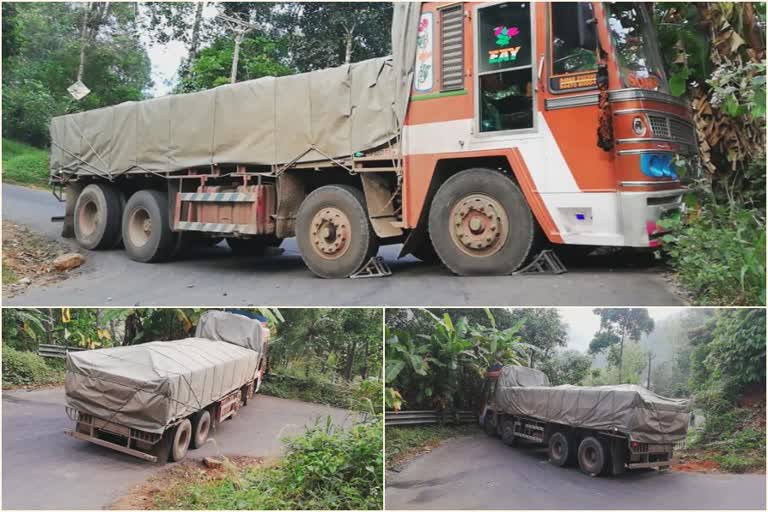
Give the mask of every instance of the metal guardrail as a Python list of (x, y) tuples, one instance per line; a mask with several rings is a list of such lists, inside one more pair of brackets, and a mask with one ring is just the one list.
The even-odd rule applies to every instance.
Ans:
[(87, 350), (80, 347), (69, 347), (60, 345), (44, 344), (40, 344), (38, 350), (38, 355), (42, 357), (56, 358), (60, 358), (62, 359), (66, 358), (67, 352), (73, 352)]
[(422, 411), (398, 411), (400, 412), (388, 411), (385, 412), (385, 425), (399, 426), (406, 425), (448, 424), (454, 424), (473, 423), (477, 422), (477, 416), (471, 411), (456, 411), (452, 412), (448, 411), (420, 410)]

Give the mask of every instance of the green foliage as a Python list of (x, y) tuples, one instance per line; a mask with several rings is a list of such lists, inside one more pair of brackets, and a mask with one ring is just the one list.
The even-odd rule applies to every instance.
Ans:
[(451, 438), (464, 435), (469, 435), (478, 432), (478, 426), (474, 424), (460, 424), (458, 425), (420, 425), (387, 427), (386, 432), (386, 463), (388, 469), (392, 469), (409, 457), (427, 448), (433, 447), (442, 441)]
[(65, 373), (62, 364), (54, 362), (48, 363), (41, 357), (34, 353), (17, 350), (8, 344), (3, 343), (2, 350), (2, 378), (3, 386), (33, 386), (53, 384), (59, 384), (63, 382)]
[[(645, 308), (597, 308), (593, 312), (601, 318), (600, 329), (595, 335), (589, 346), (589, 351), (592, 355), (606, 352), (610, 368), (618, 368), (617, 381), (610, 384), (633, 383), (639, 383), (638, 370), (646, 366), (644, 362), (641, 367), (638, 358), (644, 353), (640, 351), (631, 351), (625, 345), (625, 341), (632, 341), (636, 342), (644, 335), (653, 331), (654, 323)], [(629, 359), (631, 354), (632, 359), (626, 362), (628, 371), (624, 372), (625, 358)]]
[(537, 348), (522, 341), (518, 333), (526, 320), (519, 319), (517, 324), (502, 330), (495, 326), (495, 318), (488, 309), (484, 313), (489, 324), (469, 323), (465, 317), (461, 317), (454, 323), (450, 315), (446, 312), (441, 319), (428, 310), (419, 310), (415, 315), (428, 317), (432, 321), (428, 323), (416, 320), (422, 331), (415, 335), (412, 330), (399, 328), (389, 329), (385, 343), (386, 361), (385, 381), (393, 390), (387, 392), (388, 402), (392, 407), (398, 401), (412, 409), (427, 408), (448, 409), (459, 409), (471, 407), (474, 400), (478, 398), (485, 369), (496, 363), (526, 365), (530, 351)]
[(681, 283), (690, 291), (695, 304), (747, 305), (764, 305), (766, 300), (765, 289), (765, 266), (766, 244), (765, 223), (758, 212), (742, 209), (731, 209), (708, 204), (697, 214), (690, 215), (685, 222), (674, 219), (665, 220), (662, 225), (671, 231), (662, 237), (664, 242), (663, 250), (678, 274)]
[(13, 183), (32, 185), (45, 186), (48, 181), (48, 152), (22, 143), (3, 138), (2, 141), (2, 147), (3, 181)]
[(555, 386), (564, 384), (579, 385), (586, 379), (590, 372), (592, 361), (590, 357), (574, 350), (568, 350), (556, 354), (552, 357), (546, 359), (539, 365), (539, 369), (547, 375), (551, 384)]
[(383, 506), (383, 422), (379, 417), (372, 421), (357, 424), (348, 429), (338, 429), (331, 424), (330, 418), (324, 423), (318, 422), (303, 435), (286, 440), (287, 454), (277, 465), (269, 468), (250, 468), (221, 480), (182, 482), (178, 489), (167, 489), (156, 497), (156, 508), (190, 509), (311, 510), (380, 510)]
[(285, 375), (269, 374), (261, 389), (261, 393), (282, 398), (299, 400), (366, 412), (380, 412), (383, 408), (383, 388), (380, 379), (355, 380), (351, 382), (332, 383), (322, 376), (314, 374), (308, 378)]

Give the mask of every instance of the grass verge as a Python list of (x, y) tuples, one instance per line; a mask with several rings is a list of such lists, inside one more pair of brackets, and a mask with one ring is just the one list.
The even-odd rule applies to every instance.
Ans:
[(260, 390), (263, 394), (289, 399), (293, 399), (348, 409), (368, 412), (372, 411), (377, 412), (383, 410), (382, 384), (377, 380), (358, 380), (348, 383), (331, 383), (315, 378), (300, 378), (288, 375), (270, 374)]
[(386, 429), (386, 463), (387, 469), (392, 469), (423, 453), (429, 452), (447, 439), (460, 436), (474, 434), (480, 432), (479, 427), (474, 424), (465, 424), (461, 425), (434, 425), (412, 426), (391, 426)]
[(19, 142), (4, 138), (2, 138), (2, 156), (3, 178), (4, 182), (41, 187), (47, 187), (49, 174), (49, 156), (47, 150), (38, 148)]
[(375, 510), (383, 507), (383, 481), (382, 422), (380, 418), (345, 429), (335, 428), (328, 419), (325, 423), (317, 423), (303, 435), (285, 440), (287, 447), (287, 455), (273, 464), (248, 464), (241, 466), (225, 462), (227, 470), (212, 478), (207, 477), (204, 471), (183, 472), (176, 478), (169, 479), (153, 497), (152, 509), (200, 509), (219, 510), (223, 509), (300, 510)]
[(37, 387), (63, 384), (65, 375), (64, 361), (46, 360), (33, 352), (19, 351), (6, 344), (2, 345), (2, 385), (5, 390), (18, 387)]

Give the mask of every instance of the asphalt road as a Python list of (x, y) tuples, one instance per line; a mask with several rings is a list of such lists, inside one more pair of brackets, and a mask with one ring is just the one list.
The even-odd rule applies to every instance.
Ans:
[[(455, 277), (440, 265), (427, 265), (409, 256), (398, 261), (399, 246), (383, 247), (380, 252), (393, 271), (393, 276), (384, 278), (324, 280), (315, 277), (303, 264), (294, 239), (288, 239), (282, 245), (283, 253), (260, 258), (233, 258), (225, 245), (184, 254), (183, 259), (161, 264), (141, 264), (129, 260), (121, 250), (88, 253), (88, 260), (71, 278), (48, 287), (31, 287), (22, 294), (4, 300), (5, 305), (28, 306), (146, 306), (163, 305), (186, 306), (463, 306), (505, 306), (680, 305), (684, 301), (672, 291), (659, 270), (635, 268), (615, 257), (604, 257), (577, 264), (566, 262), (570, 272), (560, 275), (536, 275), (493, 277)], [(2, 213), (5, 218), (52, 238), (59, 239), (61, 225), (50, 221), (51, 216), (63, 215), (63, 206), (49, 192), (4, 184)]]
[(558, 468), (548, 463), (545, 449), (506, 447), (500, 440), (480, 435), (450, 439), (431, 452), (408, 463), (399, 473), (388, 472), (386, 476), (385, 505), (387, 510), (406, 509), (725, 509), (766, 509), (766, 475), (729, 475), (635, 470), (618, 477), (589, 478), (576, 468)]
[[(65, 412), (63, 388), (34, 391), (2, 391), (2, 509), (101, 509), (162, 468), (158, 465), (66, 436), (63, 431), (73, 427)], [(281, 455), (283, 445), (280, 440), (283, 436), (301, 433), (317, 419), (331, 415), (337, 424), (350, 420), (349, 411), (325, 406), (261, 395), (257, 395), (235, 418), (220, 425), (213, 439), (202, 448), (190, 452), (188, 457), (197, 458), (218, 454), (269, 457)]]

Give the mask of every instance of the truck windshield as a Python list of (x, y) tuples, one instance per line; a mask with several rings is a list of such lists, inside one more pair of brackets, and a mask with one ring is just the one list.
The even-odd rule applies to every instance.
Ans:
[(645, 6), (634, 3), (606, 3), (607, 22), (623, 86), (630, 88), (641, 88), (669, 92), (655, 32), (650, 15)]

